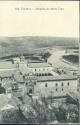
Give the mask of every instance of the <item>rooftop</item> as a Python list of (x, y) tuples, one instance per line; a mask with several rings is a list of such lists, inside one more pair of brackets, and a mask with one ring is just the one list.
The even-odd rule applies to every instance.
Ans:
[(51, 65), (47, 63), (29, 63), (28, 66), (30, 68), (36, 68), (47, 67), (51, 67)]
[(68, 75), (62, 75), (60, 76), (41, 76), (37, 77), (37, 81), (40, 81), (38, 82), (43, 81), (43, 82), (46, 81), (54, 81), (67, 80), (76, 80), (78, 78), (76, 76)]
[(6, 105), (7, 105), (10, 99), (9, 99), (7, 95), (3, 94), (0, 94), (0, 110)]
[(11, 62), (4, 61), (6, 62), (2, 61), (4, 62), (2, 62), (1, 60), (0, 65), (0, 69), (11, 69), (16, 68), (16, 65), (11, 63)]
[(0, 70), (0, 77), (11, 77), (14, 73), (15, 75), (15, 70), (10, 70), (12, 71), (6, 70)]
[(17, 82), (20, 82), (18, 83), (24, 82), (23, 76), (19, 74), (15, 74), (14, 77)]

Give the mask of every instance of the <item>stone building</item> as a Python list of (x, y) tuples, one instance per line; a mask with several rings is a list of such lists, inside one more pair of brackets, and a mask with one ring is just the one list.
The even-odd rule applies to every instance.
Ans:
[(37, 81), (35, 85), (34, 86), (34, 93), (38, 94), (40, 96), (44, 97), (48, 97), (52, 96), (53, 97), (60, 96), (64, 96), (70, 92), (75, 92), (76, 94), (78, 87), (77, 89), (78, 85), (77, 87), (78, 83), (77, 78), (78, 77), (72, 76), (62, 75), (64, 76), (45, 76), (37, 77)]
[(44, 74), (45, 75), (51, 73), (51, 72), (53, 69), (52, 65), (51, 65), (47, 63), (29, 63), (28, 65), (29, 71), (33, 73), (34, 74), (38, 75), (41, 74), (41, 75)]
[(36, 84), (37, 80), (36, 82), (36, 77), (31, 75), (27, 76), (25, 76), (25, 80), (24, 87), (25, 85), (24, 89), (26, 95), (27, 93), (29, 95), (34, 93), (34, 88)]
[(29, 73), (33, 73), (35, 75), (46, 75), (51, 74), (51, 73), (53, 69), (52, 65), (48, 63), (43, 62), (35, 63), (29, 63), (28, 61), (23, 58), (21, 58), (21, 60), (19, 64), (19, 69), (22, 75), (27, 75)]

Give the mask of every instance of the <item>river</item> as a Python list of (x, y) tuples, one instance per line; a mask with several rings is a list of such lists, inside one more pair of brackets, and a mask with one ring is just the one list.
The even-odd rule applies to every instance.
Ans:
[(78, 70), (78, 66), (75, 65), (63, 59), (62, 56), (66, 55), (65, 54), (65, 50), (62, 49), (61, 51), (61, 49), (56, 51), (51, 51), (51, 55), (48, 59), (48, 62), (52, 64), (53, 68), (65, 68), (74, 70)]

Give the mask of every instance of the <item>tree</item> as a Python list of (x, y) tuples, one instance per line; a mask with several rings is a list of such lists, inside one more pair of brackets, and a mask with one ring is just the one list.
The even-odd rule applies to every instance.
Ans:
[(79, 119), (78, 113), (78, 109), (77, 105), (71, 104), (69, 104), (68, 107), (67, 116), (69, 113), (69, 118), (67, 118), (67, 121), (75, 123), (78, 123), (78, 117)]
[(48, 58), (52, 55), (48, 52), (47, 52), (43, 54), (42, 57), (45, 61), (47, 61), (47, 57)]
[(36, 101), (31, 103), (29, 106), (26, 104), (23, 112), (24, 112), (24, 114), (28, 123), (36, 123), (34, 124), (39, 123), (50, 123), (50, 122), (55, 120), (56, 118), (55, 114), (53, 110), (49, 109), (48, 105), (43, 101), (41, 100), (38, 101), (37, 99)]
[(12, 109), (4, 111), (2, 113), (2, 123), (26, 123), (24, 122), (28, 123), (27, 122), (23, 114), (22, 115), (22, 111), (18, 109), (17, 110), (15, 109)]
[(78, 121), (78, 106), (74, 104), (71, 104), (67, 103), (69, 104), (64, 103), (59, 106), (59, 110), (56, 114), (56, 116), (58, 120), (58, 121), (63, 122), (68, 122), (77, 123)]

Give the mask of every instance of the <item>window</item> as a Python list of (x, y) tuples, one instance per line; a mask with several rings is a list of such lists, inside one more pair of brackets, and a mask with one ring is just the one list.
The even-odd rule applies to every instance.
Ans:
[(57, 86), (58, 86), (57, 82), (56, 85)]
[(36, 69), (35, 70), (36, 72)]
[(30, 88), (29, 93), (32, 93), (32, 89), (31, 90)]
[(40, 72), (38, 75), (39, 76), (41, 76)]
[(62, 90), (63, 92), (63, 87)]
[(61, 85), (62, 87), (63, 85), (63, 81)]
[(36, 82), (33, 83), (36, 85)]
[(46, 82), (45, 87), (48, 87), (47, 83)]
[(69, 87), (69, 82), (67, 84)]
[(23, 79), (25, 79), (25, 76), (23, 76)]
[(57, 87), (56, 90), (57, 92)]
[(27, 81), (26, 84), (27, 85), (28, 85)]
[(77, 90), (79, 93), (79, 88)]

